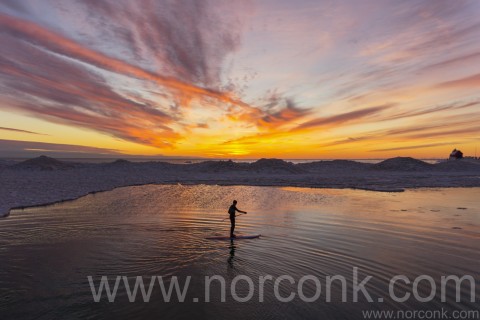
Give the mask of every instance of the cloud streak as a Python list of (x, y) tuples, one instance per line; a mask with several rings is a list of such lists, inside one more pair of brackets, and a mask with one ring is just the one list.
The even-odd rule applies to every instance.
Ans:
[(394, 104), (388, 104), (384, 105), (376, 106), (348, 112), (333, 116), (314, 119), (300, 125), (295, 130), (303, 129), (320, 127), (327, 126), (338, 125), (361, 120), (366, 121), (371, 117), (380, 113), (394, 106)]
[(450, 81), (443, 82), (438, 85), (441, 88), (449, 88), (453, 89), (458, 88), (479, 88), (480, 86), (480, 74), (476, 74), (474, 75)]
[(441, 146), (445, 146), (455, 144), (455, 142), (444, 142), (440, 143), (435, 143), (419, 145), (415, 145), (399, 147), (390, 148), (378, 149), (370, 150), (370, 152), (380, 152), (393, 151), (408, 150), (419, 149), (423, 149)]
[(32, 131), (25, 130), (13, 128), (4, 127), (0, 127), (0, 130), (12, 132), (23, 133), (38, 135), (46, 135), (46, 134), (34, 132)]
[(31, 157), (31, 156), (44, 154), (66, 156), (74, 157), (79, 156), (99, 156), (104, 155), (113, 156), (117, 156), (121, 154), (118, 150), (78, 145), (48, 143), (29, 141), (10, 140), (0, 139), (0, 150), (3, 156), (10, 157)]

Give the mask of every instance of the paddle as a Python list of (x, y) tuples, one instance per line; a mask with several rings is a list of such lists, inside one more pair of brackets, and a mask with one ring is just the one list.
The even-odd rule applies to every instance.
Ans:
[[(243, 213), (241, 213), (237, 215), (235, 215), (235, 217), (239, 217), (238, 216), (247, 214), (247, 212)], [(222, 221), (222, 222), (226, 220), (226, 219), (230, 219), (228, 218), (224, 218)]]

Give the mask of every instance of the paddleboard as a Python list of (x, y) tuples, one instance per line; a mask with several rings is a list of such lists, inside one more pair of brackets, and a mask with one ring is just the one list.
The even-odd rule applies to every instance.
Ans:
[(253, 239), (258, 238), (262, 235), (258, 234), (253, 234), (255, 235), (237, 235), (236, 237), (232, 238), (228, 236), (218, 236), (208, 237), (205, 239), (214, 240), (232, 240), (249, 239)]

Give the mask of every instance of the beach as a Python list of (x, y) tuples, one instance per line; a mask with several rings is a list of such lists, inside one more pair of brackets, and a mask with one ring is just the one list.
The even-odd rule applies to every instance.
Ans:
[(480, 187), (480, 163), (475, 160), (471, 161), (467, 159), (430, 164), (413, 158), (393, 158), (374, 164), (364, 163), (347, 160), (320, 161), (296, 164), (278, 159), (263, 159), (250, 163), (245, 163), (230, 161), (207, 161), (190, 164), (173, 164), (165, 162), (132, 162), (125, 160), (119, 160), (108, 163), (78, 163), (59, 160), (47, 157), (39, 157), (21, 162), (4, 164), (0, 169), (0, 216), (7, 216), (12, 208), (29, 207), (75, 199), (90, 193), (112, 190), (119, 187), (150, 184), (178, 184), (191, 185), (196, 184), (219, 185), (272, 186), (307, 187), (316, 188), (347, 188), (391, 192), (399, 192), (411, 188), (444, 187)]
[[(461, 312), (477, 312), (479, 252), (479, 207), (476, 198), (480, 188), (480, 172), (475, 161), (454, 161), (429, 163), (411, 158), (394, 158), (374, 163), (340, 160), (294, 163), (277, 159), (263, 159), (251, 162), (209, 161), (187, 164), (175, 164), (164, 162), (132, 162), (124, 160), (102, 163), (79, 163), (41, 157), (10, 164), (0, 170), (2, 182), (0, 193), (4, 218), (0, 220), (0, 307), (7, 318), (30, 319), (33, 313), (42, 319), (67, 318), (115, 319), (124, 318), (226, 319), (261, 318), (289, 319), (293, 318), (312, 319), (365, 318), (372, 312), (397, 312), (397, 318), (405, 317), (405, 312), (444, 312), (451, 316)], [(225, 236), (230, 228), (226, 212), (233, 198), (238, 200), (238, 207), (249, 212), (237, 218), (236, 235), (256, 235), (260, 238), (222, 241), (209, 239)], [(358, 278), (369, 279), (359, 297), (353, 295)], [(171, 284), (184, 288), (181, 295), (164, 295)], [(445, 275), (467, 279), (459, 286), (453, 281), (442, 283)], [(422, 295), (406, 300), (398, 300), (397, 296), (414, 293)], [(395, 283), (394, 294), (389, 289), (396, 276), (406, 282)], [(102, 282), (117, 291), (100, 290)], [(140, 282), (148, 289), (132, 291)], [(432, 298), (425, 302), (419, 301), (432, 292)], [(344, 282), (327, 284), (333, 278)], [(265, 286), (262, 278), (272, 279)]]

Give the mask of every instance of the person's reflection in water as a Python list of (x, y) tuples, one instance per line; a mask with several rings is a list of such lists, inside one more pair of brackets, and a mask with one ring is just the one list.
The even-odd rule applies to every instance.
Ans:
[(229, 247), (230, 251), (230, 255), (227, 261), (228, 261), (229, 266), (232, 268), (234, 268), (233, 261), (234, 263), (235, 255), (235, 244), (233, 238), (230, 242), (230, 246)]

